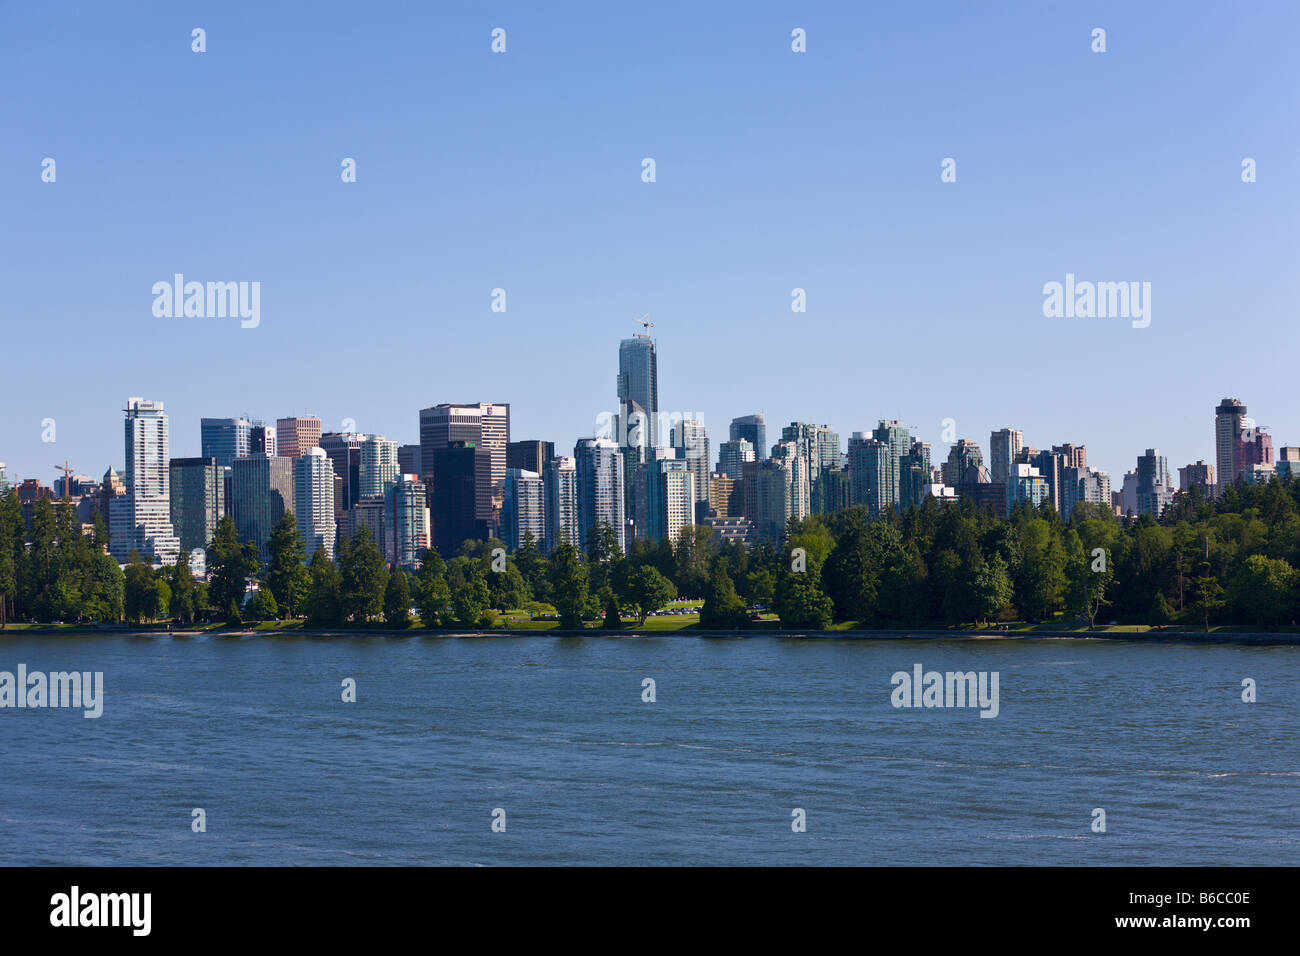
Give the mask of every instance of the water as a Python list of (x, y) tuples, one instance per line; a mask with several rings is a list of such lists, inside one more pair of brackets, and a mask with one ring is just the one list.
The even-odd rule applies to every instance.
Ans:
[[(559, 639), (547, 637), (411, 637), (394, 638), (0, 637), (0, 669), (104, 671), (106, 709), (98, 721), (69, 710), (0, 710), (0, 864), (287, 864), (1300, 864), (1300, 649), (1063, 640), (1037, 641), (710, 639), (676, 636)], [(889, 677), (917, 663), (934, 670), (999, 671), (1001, 714), (989, 720), (970, 709), (894, 709)], [(1258, 681), (1259, 703), (1240, 702), (1243, 677)], [(1106, 810), (1108, 833), (1091, 832), (1093, 808)], [(341, 702), (341, 681), (357, 680), (357, 703)], [(191, 832), (191, 810), (206, 810), (207, 833)], [(806, 810), (807, 833), (791, 832), (792, 809)], [(656, 679), (657, 702), (641, 702), (644, 677)], [(506, 810), (506, 833), (491, 832), (493, 809)]]

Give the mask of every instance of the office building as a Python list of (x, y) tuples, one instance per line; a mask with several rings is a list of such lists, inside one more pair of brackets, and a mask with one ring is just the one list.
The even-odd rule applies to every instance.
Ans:
[(428, 488), (434, 520), (434, 536), (438, 538), (438, 517), (444, 511), (435, 501), (439, 494), (438, 477), (435, 470), (435, 452), (463, 442), (478, 449), (474, 456), (477, 465), (481, 470), (474, 481), (476, 497), (472, 518), (490, 529), (495, 528), (504, 487), (507, 448), (510, 442), (510, 405), (505, 403), (477, 403), (473, 404), (442, 404), (421, 410), (419, 414), (421, 457), (421, 478)]
[(754, 450), (756, 460), (765, 459), (770, 454), (766, 439), (765, 417), (761, 413), (734, 418), (730, 424), (729, 433), (729, 439), (733, 441), (741, 439), (748, 441)]
[(360, 441), (359, 468), (358, 473), (361, 496), (385, 496), (396, 482), (400, 473), (397, 442), (386, 439), (381, 435), (367, 435)]
[(718, 472), (736, 479), (743, 478), (743, 464), (755, 460), (755, 447), (748, 439), (740, 438), (721, 443), (719, 447)]
[(427, 504), (427, 490), (415, 474), (400, 474), (397, 481), (388, 489), (385, 512), (391, 519), (390, 531), (386, 535), (387, 543), (391, 542), (389, 559), (398, 567), (405, 570), (414, 570), (419, 566), (425, 551), (432, 546), (430, 531), (430, 510)]
[(555, 458), (554, 442), (527, 439), (526, 441), (513, 441), (508, 444), (506, 456), (506, 467), (542, 474), (547, 463)]
[(582, 547), (586, 549), (593, 529), (600, 523), (608, 524), (615, 531), (620, 549), (626, 553), (624, 469), (624, 457), (618, 444), (608, 439), (592, 438), (580, 440), (575, 447), (579, 530)]
[(334, 500), (335, 478), (333, 467), (326, 452), (314, 444), (293, 461), (295, 497), (295, 514), (306, 557), (309, 561), (317, 550), (323, 548), (330, 559), (334, 559), (334, 548), (337, 535), (336, 509)]
[(124, 476), (125, 494), (117, 527), (111, 530), (111, 553), (121, 562), (125, 562), (132, 548), (153, 564), (174, 564), (179, 554), (180, 544), (171, 522), (169, 438), (169, 422), (162, 402), (132, 397), (127, 400), (124, 424), (126, 463)]
[(547, 462), (543, 469), (545, 533), (543, 541), (543, 550), (549, 553), (561, 543), (567, 543), (580, 550), (582, 543), (578, 507), (578, 484), (576, 458), (559, 455)]
[(192, 553), (204, 550), (212, 542), (217, 525), (226, 512), (225, 492), (226, 488), (225, 471), (214, 458), (170, 458), (169, 469), (170, 518), (180, 549)]
[(1018, 456), (1024, 446), (1024, 436), (1022, 430), (1006, 427), (992, 432), (990, 438), (990, 458), (988, 464), (991, 482), (1006, 485)]
[(279, 418), (275, 425), (277, 452), (279, 456), (297, 459), (310, 449), (318, 446), (321, 435), (321, 420), (314, 416)]
[(215, 458), (218, 465), (224, 468), (230, 468), (236, 458), (245, 457), (249, 454), (250, 444), (251, 423), (245, 418), (202, 418), (201, 423), (201, 458)]
[(1199, 486), (1208, 497), (1213, 497), (1215, 493), (1215, 466), (1207, 463), (1203, 460), (1199, 460), (1194, 463), (1179, 468), (1179, 488), (1183, 491), (1188, 491), (1194, 486)]
[(258, 548), (263, 562), (269, 559), (268, 543), (272, 529), (287, 511), (291, 511), (295, 508), (294, 463), (291, 459), (256, 454), (236, 459), (232, 467), (232, 493), (231, 512), (239, 538), (252, 542)]
[(546, 533), (545, 493), (543, 480), (540, 473), (518, 468), (507, 468), (501, 517), (501, 538), (510, 553), (517, 552), (528, 539), (540, 549)]
[(432, 496), (431, 514), (434, 546), (444, 558), (454, 557), (465, 540), (483, 540), (492, 536), (493, 522), (479, 516), (485, 501), (489, 502), (488, 514), (492, 514), (489, 496), (485, 497), (480, 488), (481, 483), (491, 481), (491, 450), (469, 441), (452, 440), (447, 446), (433, 448), (429, 464), (436, 486)]
[(677, 458), (684, 460), (687, 469), (692, 475), (695, 500), (692, 517), (702, 517), (708, 509), (711, 454), (709, 436), (702, 420), (690, 419), (673, 425), (670, 431), (670, 443), (677, 451)]

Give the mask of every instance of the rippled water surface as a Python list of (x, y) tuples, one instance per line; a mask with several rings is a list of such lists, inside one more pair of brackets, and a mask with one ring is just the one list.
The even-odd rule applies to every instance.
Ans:
[[(715, 639), (675, 636), (595, 638), (506, 637), (294, 638), (0, 637), (0, 670), (103, 671), (104, 715), (95, 721), (69, 710), (0, 709), (0, 862), (12, 864), (1300, 864), (1300, 649), (1063, 640), (1026, 641)], [(890, 675), (919, 663), (927, 670), (998, 671), (1001, 713), (985, 720), (973, 709), (894, 709)], [(1241, 702), (1241, 681), (1258, 681), (1258, 703)], [(357, 680), (357, 703), (341, 702), (343, 679)], [(207, 833), (191, 832), (192, 809), (206, 811)], [(1106, 811), (1107, 833), (1091, 832), (1094, 807)], [(794, 808), (806, 811), (807, 833), (791, 832)], [(654, 678), (657, 701), (642, 702), (642, 681)], [(491, 829), (495, 808), (505, 810), (506, 832)]]

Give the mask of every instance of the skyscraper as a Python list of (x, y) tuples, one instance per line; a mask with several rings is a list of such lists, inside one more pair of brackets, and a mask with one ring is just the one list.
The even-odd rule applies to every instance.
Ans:
[(274, 426), (268, 426), (260, 422), (253, 422), (250, 428), (249, 447), (248, 455), (253, 456), (278, 457), (278, 448), (276, 431)]
[(430, 518), (425, 486), (412, 473), (401, 474), (387, 493), (386, 513), (391, 516), (391, 533), (386, 536), (391, 540), (392, 560), (398, 567), (409, 570), (415, 568), (424, 552), (431, 547)]
[(1236, 398), (1224, 398), (1216, 408), (1215, 419), (1215, 433), (1216, 467), (1218, 478), (1216, 494), (1221, 496), (1229, 485), (1235, 482), (1243, 467), (1239, 459), (1241, 434), (1249, 428), (1246, 405)]
[(721, 443), (719, 449), (718, 472), (723, 473), (737, 480), (743, 478), (743, 466), (745, 462), (751, 462), (755, 460), (755, 448), (748, 439), (740, 438)]
[(619, 370), (617, 378), (617, 397), (619, 405), (619, 417), (616, 437), (621, 447), (642, 449), (659, 444), (657, 362), (655, 341), (647, 334), (638, 334), (619, 342)]
[(617, 537), (620, 550), (626, 551), (624, 472), (624, 458), (617, 443), (603, 438), (580, 439), (575, 447), (579, 533), (582, 547), (587, 548), (592, 530), (600, 523), (609, 524)]
[(850, 497), (853, 504), (865, 506), (870, 514), (874, 517), (891, 508), (898, 499), (898, 483), (899, 467), (890, 444), (862, 432), (853, 432), (848, 443), (849, 468), (851, 487)]
[(226, 512), (225, 491), (225, 469), (220, 466), (215, 458), (172, 458), (169, 463), (170, 518), (181, 549), (192, 553), (205, 549), (213, 539), (218, 522)]
[(766, 440), (765, 416), (760, 413), (734, 418), (730, 424), (729, 433), (730, 440), (746, 439), (754, 449), (755, 460), (761, 460), (767, 458), (770, 453)]
[(1215, 467), (1199, 459), (1196, 463), (1190, 464), (1179, 469), (1179, 489), (1187, 492), (1193, 485), (1199, 485), (1206, 494), (1212, 497), (1215, 492)]
[(112, 529), (111, 552), (122, 563), (133, 548), (143, 557), (152, 556), (154, 564), (175, 564), (181, 546), (171, 523), (169, 449), (169, 422), (162, 402), (129, 397), (125, 411), (124, 430), (126, 461), (124, 481), (126, 493), (118, 527)]
[(340, 494), (336, 496), (336, 515), (350, 509), (358, 502), (360, 495), (360, 445), (365, 436), (355, 432), (340, 432), (321, 435), (319, 445), (326, 453), (330, 460), (336, 477), (340, 483)]
[(673, 425), (670, 431), (670, 444), (677, 449), (677, 457), (685, 462), (686, 470), (692, 474), (695, 500), (692, 522), (696, 515), (703, 517), (709, 498), (710, 465), (711, 459), (709, 437), (703, 422), (695, 418)]
[(578, 489), (576, 459), (568, 456), (558, 456), (545, 463), (543, 474), (545, 501), (544, 507), (545, 531), (543, 550), (549, 553), (561, 543), (567, 543), (576, 548), (581, 548), (582, 540), (578, 511)]
[(271, 531), (284, 514), (295, 507), (294, 473), (293, 460), (277, 456), (252, 455), (236, 459), (232, 467), (232, 503), (231, 512), (239, 537), (250, 541), (258, 547), (263, 561), (269, 558), (267, 547)]
[(321, 420), (314, 416), (279, 418), (276, 423), (277, 452), (280, 456), (296, 459), (307, 452), (310, 448), (318, 446), (321, 435)]
[(444, 558), (454, 557), (464, 541), (474, 539), (482, 540), (490, 536), (489, 522), (477, 515), (484, 498), (479, 486), (484, 480), (490, 481), (491, 467), (491, 451), (470, 441), (452, 440), (447, 446), (433, 448), (429, 466), (437, 484), (432, 497), (431, 515), (434, 546)]
[(249, 454), (251, 423), (245, 418), (202, 418), (201, 423), (201, 458), (214, 458), (221, 467), (230, 468), (236, 458), (245, 457)]
[(302, 539), (306, 556), (309, 560), (318, 549), (323, 548), (329, 558), (333, 559), (337, 528), (335, 513), (333, 467), (325, 451), (317, 446), (313, 446), (293, 461), (295, 497), (295, 513), (298, 529)]
[(990, 458), (989, 465), (991, 482), (1005, 485), (1011, 473), (1012, 467), (1024, 445), (1023, 430), (1007, 427), (992, 432), (990, 438)]
[[(695, 507), (694, 475), (687, 460), (680, 458), (666, 458), (644, 463), (640, 468), (645, 472), (646, 493), (644, 499), (645, 520), (644, 537), (653, 542), (668, 541), (675, 544), (683, 528), (694, 523)], [(641, 536), (641, 522), (638, 520), (638, 535)]]
[(510, 442), (507, 447), (506, 462), (507, 467), (534, 472), (540, 475), (543, 471), (546, 464), (555, 457), (553, 442), (534, 440)]
[(517, 552), (530, 535), (534, 545), (540, 548), (545, 535), (546, 520), (543, 481), (540, 474), (523, 469), (507, 468), (501, 521), (502, 539), (510, 553)]
[(360, 444), (359, 479), (361, 496), (385, 495), (397, 480), (400, 473), (398, 457), (398, 444), (394, 441), (388, 440), (381, 435), (366, 435)]
[(457, 442), (470, 443), (486, 455), (475, 454), (475, 459), (482, 472), (475, 479), (476, 499), (473, 518), (494, 527), (498, 518), (497, 512), (504, 487), (507, 447), (510, 441), (510, 405), (503, 403), (479, 403), (475, 404), (442, 404), (421, 410), (419, 414), (421, 457), (421, 480), (427, 486), (434, 515), (434, 535), (438, 535), (438, 515), (443, 512), (436, 502), (439, 492), (434, 453)]
[(1173, 491), (1170, 474), (1165, 457), (1159, 454), (1157, 449), (1146, 449), (1145, 454), (1137, 458), (1136, 481), (1136, 513), (1141, 514), (1150, 514), (1158, 519), (1171, 500)]

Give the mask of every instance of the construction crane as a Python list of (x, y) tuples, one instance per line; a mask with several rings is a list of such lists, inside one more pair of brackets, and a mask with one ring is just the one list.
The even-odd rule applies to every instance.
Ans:
[(648, 313), (640, 318), (634, 319), (635, 322), (642, 324), (645, 331), (644, 334), (648, 335), (648, 330), (654, 326), (654, 323), (648, 321)]
[(75, 470), (69, 467), (66, 458), (63, 466), (54, 466), (56, 470), (64, 472), (64, 477), (65, 483), (63, 497), (64, 502), (70, 501), (70, 479)]

